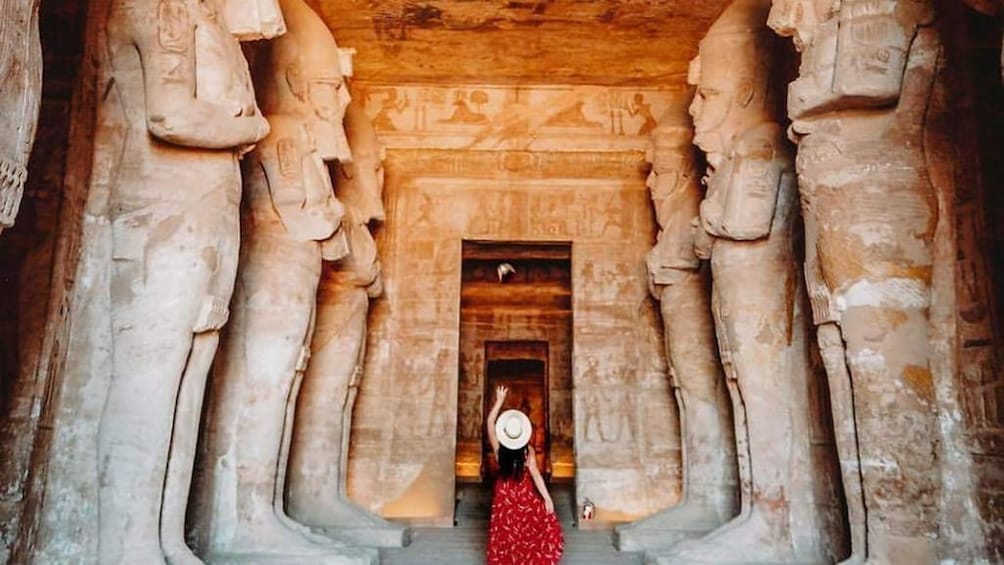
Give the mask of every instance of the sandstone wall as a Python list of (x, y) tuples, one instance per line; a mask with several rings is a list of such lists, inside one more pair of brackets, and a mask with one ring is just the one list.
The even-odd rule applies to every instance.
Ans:
[(647, 295), (644, 256), (654, 240), (654, 221), (644, 180), (647, 169), (643, 156), (648, 130), (678, 91), (575, 87), (506, 88), (493, 86), (448, 88), (358, 84), (353, 92), (366, 98), (367, 108), (388, 148), (386, 193), (387, 224), (378, 235), (388, 292), (373, 308), (366, 372), (355, 412), (349, 477), (350, 496), (385, 516), (437, 523), (452, 522), (457, 431), (461, 246), (462, 239), (572, 242), (573, 325), (571, 383), (578, 500), (593, 499), (603, 519), (632, 519), (674, 503), (679, 493), (679, 432), (668, 387), (657, 310)]

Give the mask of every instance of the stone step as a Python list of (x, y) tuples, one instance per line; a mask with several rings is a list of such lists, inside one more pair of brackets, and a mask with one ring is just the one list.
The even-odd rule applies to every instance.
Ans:
[[(475, 565), (485, 563), (484, 557), (491, 505), (491, 490), (487, 487), (473, 485), (458, 485), (458, 498), (456, 510), (456, 526), (452, 528), (414, 528), (412, 532), (412, 543), (406, 548), (381, 550), (381, 563), (388, 565)], [(639, 565), (643, 562), (641, 553), (619, 552), (613, 547), (613, 532), (609, 530), (580, 530), (573, 524), (574, 506), (571, 485), (552, 485), (550, 489), (565, 536), (566, 546), (562, 564), (577, 565)]]

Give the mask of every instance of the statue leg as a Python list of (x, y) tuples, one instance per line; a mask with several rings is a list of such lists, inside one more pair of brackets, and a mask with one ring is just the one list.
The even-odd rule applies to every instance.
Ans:
[[(752, 243), (740, 243), (723, 240), (716, 241), (712, 263), (715, 277), (716, 311), (723, 360), (729, 379), (737, 428), (737, 451), (745, 451), (749, 469), (743, 469), (743, 456), (739, 455), (741, 476), (749, 473), (749, 487), (743, 484), (742, 510), (737, 518), (701, 539), (682, 542), (668, 552), (651, 556), (650, 561), (657, 563), (787, 563), (818, 560), (823, 556), (797, 555), (791, 528), (793, 507), (807, 494), (796, 492), (794, 473), (809, 472), (798, 464), (795, 430), (807, 430), (809, 423), (795, 404), (809, 399), (796, 397), (795, 379), (803, 379), (804, 341), (793, 339), (794, 321), (798, 318), (795, 304), (800, 290), (788, 241), (772, 236), (771, 240)], [(744, 447), (741, 427), (744, 415), (749, 444)]]
[(257, 246), (274, 249), (268, 242), (249, 241), (244, 254), (251, 259), (244, 261), (233, 306), (233, 313), (224, 362), (216, 378), (221, 380), (218, 409), (214, 415), (220, 420), (214, 447), (216, 456), (227, 460), (226, 464), (212, 462), (217, 475), (214, 511), (214, 534), (207, 561), (214, 563), (371, 563), (376, 553), (345, 548), (335, 542), (319, 543), (323, 537), (305, 534), (299, 524), (292, 529), (277, 511), (276, 493), (284, 438), (294, 415), (290, 413), (296, 377), (313, 310), (321, 260), (314, 245), (309, 253), (283, 247), (283, 256), (263, 255)]
[(862, 563), (866, 554), (865, 523), (865, 513), (863, 497), (853, 392), (850, 375), (847, 368), (844, 347), (839, 327), (832, 322), (817, 326), (817, 341), (828, 378), (835, 437), (840, 464), (842, 481), (847, 508), (851, 548), (851, 556), (843, 562), (848, 565)]
[(615, 528), (615, 543), (620, 550), (634, 551), (669, 546), (681, 540), (701, 536), (719, 527), (736, 514), (736, 480), (735, 445), (726, 384), (719, 360), (710, 300), (710, 281), (696, 272), (681, 281), (663, 289), (661, 307), (666, 333), (667, 351), (676, 376), (673, 388), (679, 406), (683, 444), (683, 493), (679, 504), (643, 520)]
[(851, 306), (843, 313), (842, 326), (847, 343), (847, 358), (853, 380), (865, 505), (867, 509), (867, 547), (869, 562), (937, 563), (936, 541), (938, 529), (938, 471), (931, 463), (937, 459), (934, 442), (937, 437), (933, 380), (929, 368), (928, 324), (926, 309), (883, 306)]
[(937, 563), (940, 476), (937, 464), (938, 416), (934, 382), (930, 367), (929, 305), (931, 298), (931, 242), (937, 211), (922, 157), (912, 148), (893, 148), (882, 157), (880, 172), (875, 174), (870, 155), (861, 157), (860, 171), (851, 170), (855, 175), (817, 186), (812, 196), (816, 214), (827, 213), (820, 223), (818, 243), (822, 273), (841, 311), (840, 324), (853, 391), (853, 415), (856, 426), (867, 536), (860, 549), (870, 562)]
[(207, 331), (195, 335), (192, 349), (179, 391), (165, 485), (161, 526), (161, 543), (169, 565), (198, 565), (202, 563), (187, 545), (184, 537), (186, 512), (191, 483), (207, 377), (219, 342), (219, 331)]
[(409, 542), (407, 527), (392, 524), (353, 504), (345, 494), (347, 448), (351, 423), (351, 400), (354, 396), (353, 381), (364, 351), (369, 297), (364, 287), (343, 286), (320, 291), (317, 323), (311, 360), (304, 378), (304, 394), (298, 399), (297, 418), (291, 454), (290, 477), (286, 498), (290, 516), (333, 538), (354, 544), (381, 547), (399, 547)]
[[(209, 271), (201, 255), (188, 251), (201, 246), (193, 244), (190, 234), (200, 229), (186, 230), (184, 226), (145, 250), (146, 232), (134, 228), (131, 218), (122, 217), (113, 224), (114, 242), (120, 246), (116, 251), (111, 283), (113, 337), (112, 352), (112, 379), (98, 431), (99, 489), (99, 563), (164, 563), (159, 534), (171, 439), (180, 389), (193, 349), (193, 329), (197, 321), (201, 298), (207, 295)], [(193, 382), (198, 380), (193, 366), (190, 374)], [(130, 258), (128, 250), (143, 250)], [(155, 211), (143, 216), (155, 216)]]

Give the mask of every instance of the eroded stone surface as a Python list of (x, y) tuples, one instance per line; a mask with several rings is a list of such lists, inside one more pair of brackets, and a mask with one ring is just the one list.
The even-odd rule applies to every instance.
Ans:
[(740, 0), (730, 5), (703, 39), (689, 79), (697, 87), (691, 109), (695, 126), (694, 143), (706, 153), (708, 164), (707, 193), (699, 208), (703, 235), (697, 242), (698, 255), (710, 257), (714, 280), (712, 302), (719, 347), (733, 406), (741, 488), (741, 508), (739, 516), (701, 539), (684, 541), (668, 550), (649, 552), (650, 560), (659, 563), (817, 562), (838, 558), (840, 533), (832, 529), (827, 514), (832, 507), (813, 484), (826, 481), (826, 463), (818, 460), (808, 433), (817, 417), (807, 384), (812, 379), (804, 304), (804, 287), (796, 264), (797, 216), (793, 151), (784, 136), (772, 83), (783, 58), (763, 24), (771, 4), (762, 0)]
[(935, 453), (935, 394), (930, 365), (929, 322), (933, 238), (937, 209), (921, 143), (939, 46), (935, 32), (929, 28), (933, 17), (931, 5), (925, 2), (861, 1), (842, 3), (838, 9), (820, 2), (775, 2), (769, 23), (779, 34), (792, 36), (803, 55), (799, 77), (789, 86), (788, 107), (794, 137), (799, 140), (798, 173), (806, 226), (808, 257), (806, 268), (821, 348), (830, 380), (852, 536), (852, 561), (903, 559), (906, 554), (916, 563), (936, 563), (938, 470), (930, 465)]

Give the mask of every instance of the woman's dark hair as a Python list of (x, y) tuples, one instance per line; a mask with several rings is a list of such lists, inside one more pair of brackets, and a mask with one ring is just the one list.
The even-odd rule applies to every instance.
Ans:
[(527, 453), (527, 447), (525, 446), (516, 450), (510, 449), (499, 444), (499, 451), (498, 455), (501, 478), (508, 480), (521, 480), (524, 472)]

